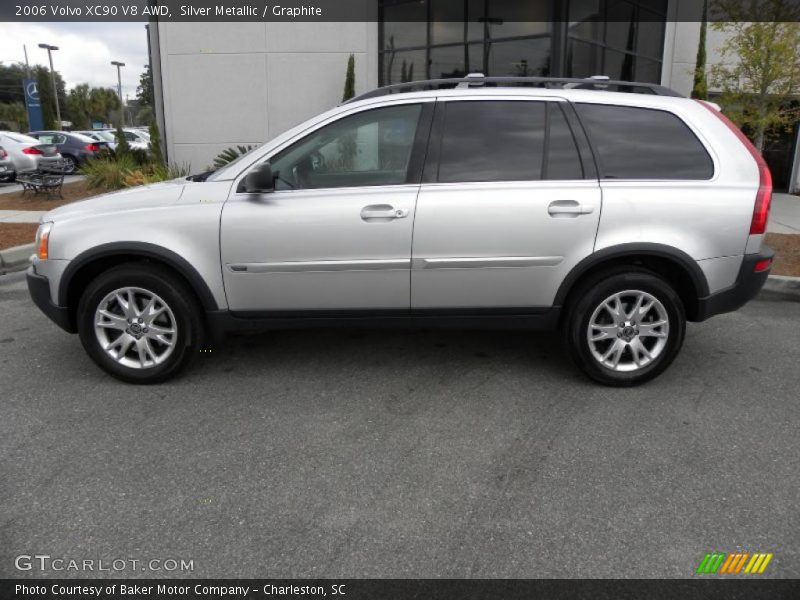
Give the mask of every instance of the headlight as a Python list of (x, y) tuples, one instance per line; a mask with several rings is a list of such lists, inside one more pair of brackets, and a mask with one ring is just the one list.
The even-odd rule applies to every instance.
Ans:
[(37, 257), (41, 260), (45, 260), (48, 258), (49, 240), (50, 233), (52, 229), (53, 223), (51, 222), (45, 222), (40, 225), (36, 234), (36, 239)]

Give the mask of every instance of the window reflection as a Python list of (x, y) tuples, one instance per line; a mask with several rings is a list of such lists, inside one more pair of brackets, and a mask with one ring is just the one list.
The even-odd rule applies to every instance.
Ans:
[[(431, 78), (462, 77), (471, 72), (482, 72), (489, 76), (576, 76), (607, 75), (614, 78), (652, 82), (660, 81), (666, 16), (667, 0), (381, 0), (383, 20), (380, 26), (381, 67), (379, 78), (382, 85)], [(553, 36), (555, 19), (566, 20), (566, 36)], [(560, 65), (558, 72), (553, 71), (553, 65)], [(556, 40), (561, 40), (562, 46), (556, 48)]]

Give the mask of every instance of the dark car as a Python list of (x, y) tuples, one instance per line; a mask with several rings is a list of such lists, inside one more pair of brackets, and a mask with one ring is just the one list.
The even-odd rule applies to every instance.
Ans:
[(103, 150), (107, 147), (106, 143), (95, 140), (85, 135), (77, 133), (56, 131), (40, 131), (27, 134), (46, 144), (54, 144), (64, 159), (65, 173), (69, 174), (73, 173), (89, 159), (97, 158)]

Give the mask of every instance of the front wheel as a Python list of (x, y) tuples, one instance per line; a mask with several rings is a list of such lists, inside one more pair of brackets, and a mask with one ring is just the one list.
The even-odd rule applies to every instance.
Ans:
[(652, 273), (644, 271), (605, 273), (587, 283), (576, 295), (577, 299), (569, 312), (566, 325), (566, 337), (573, 360), (589, 377), (603, 384), (615, 386), (631, 386), (653, 379), (665, 370), (677, 355), (685, 335), (685, 314), (683, 304), (674, 289), (664, 280)]
[(89, 356), (103, 369), (118, 379), (133, 383), (154, 383), (166, 380), (179, 372), (198, 353), (202, 338), (202, 323), (199, 310), (190, 291), (181, 280), (165, 269), (145, 263), (130, 263), (113, 268), (97, 277), (85, 290), (78, 307), (78, 328), (81, 341)]

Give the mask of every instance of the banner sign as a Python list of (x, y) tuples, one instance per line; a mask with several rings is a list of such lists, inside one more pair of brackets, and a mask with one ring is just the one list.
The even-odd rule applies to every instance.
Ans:
[(23, 79), (22, 83), (23, 87), (26, 109), (27, 109), (28, 121), (29, 126), (28, 131), (37, 131), (43, 129), (44, 125), (41, 104), (36, 80), (30, 79)]

